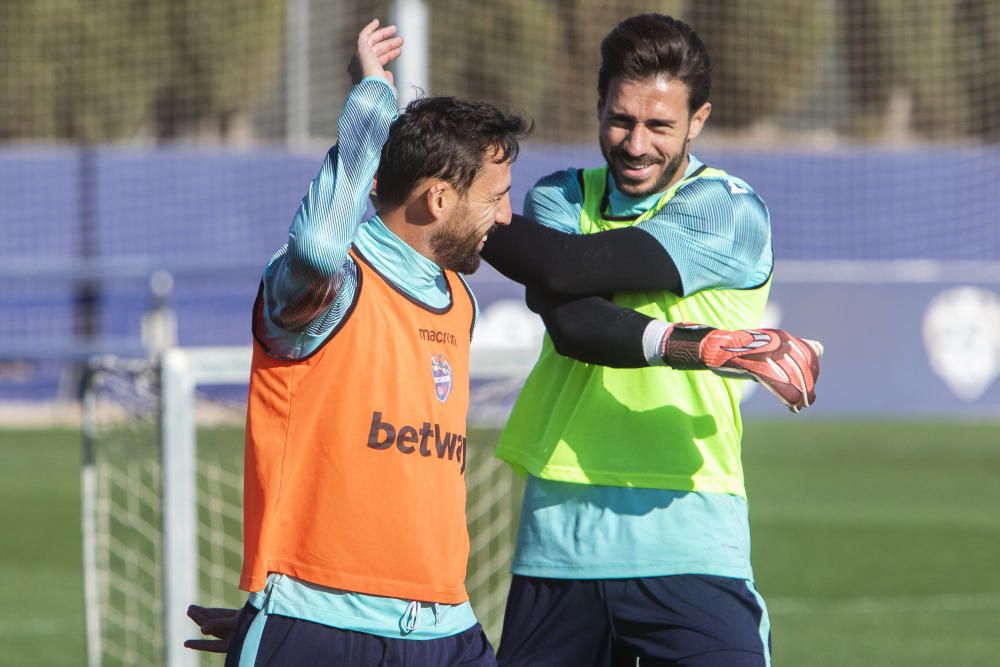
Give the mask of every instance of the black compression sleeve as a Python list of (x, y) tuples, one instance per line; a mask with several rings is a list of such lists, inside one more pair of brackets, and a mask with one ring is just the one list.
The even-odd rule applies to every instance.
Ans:
[(490, 233), (481, 256), (504, 275), (517, 282), (563, 294), (586, 295), (641, 290), (663, 290), (683, 295), (683, 289), (676, 265), (663, 246), (644, 230), (632, 227), (585, 235), (564, 233), (544, 226), (522, 216), (514, 215), (510, 225), (500, 227)]
[(618, 368), (639, 368), (649, 366), (644, 354), (642, 341), (645, 328), (652, 318), (632, 310), (616, 305), (606, 298), (597, 296), (577, 297), (556, 294), (537, 288), (529, 287), (526, 291), (526, 301), (530, 309), (541, 315), (556, 351), (565, 356), (588, 363)]

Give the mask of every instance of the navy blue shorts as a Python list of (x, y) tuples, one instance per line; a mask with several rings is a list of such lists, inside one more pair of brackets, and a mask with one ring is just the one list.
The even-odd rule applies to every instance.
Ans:
[[(279, 615), (267, 615), (254, 660), (243, 663), (263, 667), (310, 667), (333, 666), (368, 667), (497, 667), (494, 652), (480, 624), (458, 634), (438, 639), (421, 640), (390, 638), (342, 629)], [(231, 638), (229, 651), (225, 663), (225, 667), (239, 667), (248, 630), (259, 611), (247, 603), (241, 611), (237, 626)]]
[(682, 575), (646, 578), (589, 580), (544, 579), (513, 576), (497, 658), (501, 667), (651, 667), (655, 666), (712, 667), (768, 667), (770, 663), (770, 622), (761, 598), (746, 580), (704, 575)]

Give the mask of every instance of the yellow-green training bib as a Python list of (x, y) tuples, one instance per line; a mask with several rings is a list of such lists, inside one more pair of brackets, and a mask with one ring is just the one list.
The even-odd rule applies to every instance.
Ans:
[[(584, 484), (728, 493), (745, 497), (741, 455), (742, 424), (738, 405), (744, 381), (722, 378), (708, 371), (679, 371), (664, 367), (616, 369), (578, 362), (558, 354), (546, 334), (539, 359), (527, 379), (498, 444), (497, 455), (519, 471), (550, 480)], [(697, 322), (729, 330), (759, 326), (770, 288), (770, 279), (756, 289), (706, 289), (684, 297), (657, 291), (619, 293), (613, 302), (653, 317), (673, 322)], [(600, 209), (606, 187), (607, 167), (583, 171), (584, 203), (580, 227), (587, 234), (635, 224), (653, 216), (683, 187), (699, 178), (728, 178), (721, 170), (706, 168), (672, 186), (651, 209), (636, 219), (623, 222), (605, 220)]]

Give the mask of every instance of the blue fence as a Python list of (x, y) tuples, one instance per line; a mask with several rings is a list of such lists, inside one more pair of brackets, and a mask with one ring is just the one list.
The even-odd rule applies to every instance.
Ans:
[[(151, 151), (110, 147), (89, 149), (53, 147), (0, 149), (0, 223), (3, 227), (4, 289), (0, 297), (0, 345), (9, 361), (0, 362), (0, 399), (50, 397), (56, 393), (67, 350), (74, 350), (79, 270), (58, 271), (62, 265), (130, 265), (132, 270), (105, 273), (96, 283), (99, 340), (112, 349), (137, 345), (142, 314), (151, 306), (147, 277), (154, 268), (168, 269), (176, 278), (171, 304), (177, 315), (181, 345), (248, 344), (249, 311), (262, 265), (284, 240), (287, 226), (323, 155), (293, 155), (278, 151), (231, 152), (175, 148)], [(704, 150), (698, 156), (747, 180), (765, 198), (772, 214), (777, 265), (790, 260), (933, 260), (941, 262), (1000, 262), (1000, 149), (934, 149), (899, 151), (854, 150), (816, 153), (784, 151)], [(1000, 388), (991, 379), (963, 382), (926, 348), (922, 331), (933, 320), (932, 303), (945, 303), (962, 286), (976, 287), (980, 306), (965, 292), (965, 310), (990, 323), (997, 278), (974, 274), (944, 282), (800, 282), (783, 282), (779, 269), (772, 298), (780, 325), (825, 341), (828, 351), (821, 388), (822, 406), (813, 413), (924, 414), (931, 412), (993, 414), (1000, 403)], [(517, 210), (528, 187), (541, 176), (569, 165), (588, 166), (602, 162), (594, 147), (527, 147), (516, 166), (512, 196)], [(521, 290), (486, 268), (472, 279), (485, 312), (499, 300), (520, 300)], [(951, 352), (954, 357), (977, 350), (983, 378), (1000, 366), (1000, 333), (986, 333)], [(775, 409), (769, 397), (750, 396), (747, 408), (765, 413)]]

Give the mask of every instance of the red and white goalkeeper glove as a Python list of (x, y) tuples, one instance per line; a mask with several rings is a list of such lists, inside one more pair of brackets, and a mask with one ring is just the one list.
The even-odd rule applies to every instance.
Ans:
[(680, 370), (711, 370), (721, 375), (749, 378), (761, 383), (794, 413), (815, 403), (815, 386), (820, 370), (819, 360), (823, 353), (823, 346), (817, 341), (800, 339), (783, 330), (773, 329), (722, 330), (704, 326), (684, 323), (671, 325), (664, 337), (661, 348), (661, 356), (667, 365)]

